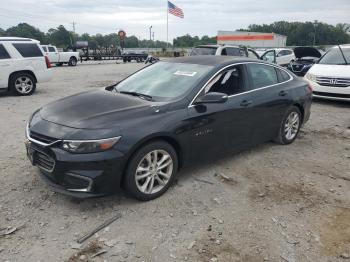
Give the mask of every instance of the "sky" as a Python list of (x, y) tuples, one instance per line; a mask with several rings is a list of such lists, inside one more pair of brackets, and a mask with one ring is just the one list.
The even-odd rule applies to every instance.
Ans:
[[(69, 30), (73, 30), (73, 20), (75, 24), (76, 32), (81, 34), (86, 32), (90, 34), (100, 33), (104, 34), (115, 33), (121, 28), (129, 35), (134, 35), (142, 39), (149, 39), (149, 29), (151, 25), (155, 40), (167, 40), (167, 0), (53, 0), (49, 1), (21, 0), (0, 0), (0, 28), (6, 29), (21, 22), (26, 22), (46, 32), (50, 28), (63, 24)], [(169, 14), (169, 41), (178, 36), (188, 34), (201, 36), (206, 35), (215, 36), (218, 30), (232, 30), (244, 28), (251, 24), (266, 24), (281, 20), (292, 21), (312, 21), (316, 20), (332, 24), (343, 23), (350, 23), (350, 0), (283, 0), (255, 0), (173, 0), (172, 3), (183, 9), (186, 18), (182, 19)]]

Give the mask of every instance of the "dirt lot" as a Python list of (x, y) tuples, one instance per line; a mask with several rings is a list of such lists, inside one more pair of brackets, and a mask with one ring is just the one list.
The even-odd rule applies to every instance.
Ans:
[[(350, 104), (318, 101), (313, 102), (311, 119), (303, 129), (299, 138), (292, 145), (284, 146), (268, 143), (243, 153), (182, 170), (176, 182), (165, 195), (156, 200), (144, 203), (133, 200), (123, 193), (99, 199), (78, 200), (51, 192), (39, 178), (37, 168), (31, 166), (25, 155), (24, 140), (24, 130), (27, 119), (34, 110), (49, 102), (78, 92), (100, 88), (124, 77), (142, 66), (138, 64), (83, 64), (74, 68), (68, 67), (54, 68), (54, 79), (48, 83), (39, 84), (36, 93), (30, 97), (0, 96), (0, 227), (2, 234), (16, 226), (17, 230), (5, 236), (0, 236), (0, 261), (106, 261), (290, 261), (347, 261), (350, 255)], [(78, 238), (117, 213), (121, 213), (122, 218), (116, 221), (80, 246), (74, 241)], [(108, 251), (92, 259), (91, 255), (103, 250)]]

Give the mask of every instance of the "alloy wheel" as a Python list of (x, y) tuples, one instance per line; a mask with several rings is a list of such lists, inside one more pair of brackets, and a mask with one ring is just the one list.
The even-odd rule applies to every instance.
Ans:
[(300, 118), (298, 113), (296, 112), (291, 112), (287, 118), (285, 122), (284, 128), (284, 132), (286, 139), (291, 140), (293, 140), (297, 134), (299, 129), (300, 122)]
[(34, 86), (34, 84), (32, 80), (29, 77), (25, 76), (21, 76), (17, 78), (15, 82), (15, 87), (17, 91), (21, 94), (27, 94), (31, 92)]
[(147, 194), (153, 194), (158, 192), (164, 188), (170, 180), (173, 170), (174, 165), (173, 160), (169, 153), (163, 150), (153, 150), (145, 155), (138, 164), (135, 175), (135, 179), (137, 187), (142, 193)]

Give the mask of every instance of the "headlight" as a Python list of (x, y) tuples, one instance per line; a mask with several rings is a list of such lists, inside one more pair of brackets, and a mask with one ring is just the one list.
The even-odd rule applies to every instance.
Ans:
[(305, 78), (313, 82), (316, 82), (316, 76), (310, 73), (307, 73), (305, 76)]
[(117, 137), (115, 137), (106, 139), (96, 140), (63, 140), (62, 144), (62, 148), (67, 151), (74, 153), (90, 153), (99, 152), (107, 150), (111, 148), (120, 140), (121, 136)]

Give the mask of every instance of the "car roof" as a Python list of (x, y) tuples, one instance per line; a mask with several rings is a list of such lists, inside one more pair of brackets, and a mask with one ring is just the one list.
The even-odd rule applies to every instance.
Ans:
[(217, 67), (223, 67), (227, 65), (235, 63), (250, 62), (258, 62), (260, 63), (264, 61), (242, 57), (224, 56), (204, 55), (200, 55), (198, 56), (191, 56), (175, 58), (167, 60), (167, 62), (178, 63), (196, 64), (201, 65), (207, 65)]
[(277, 51), (288, 50), (293, 51), (293, 49), (289, 48), (272, 48), (270, 49), (265, 50), (268, 51), (274, 50)]
[(231, 47), (240, 48), (240, 46), (230, 45), (225, 45), (227, 44), (223, 45), (217, 44), (214, 44), (210, 45), (199, 45), (194, 47), (197, 48), (206, 48), (204, 47), (212, 48), (227, 47)]
[(17, 37), (0, 37), (0, 43), (1, 41), (16, 42), (34, 42), (39, 43), (39, 41), (34, 39), (27, 38)]

